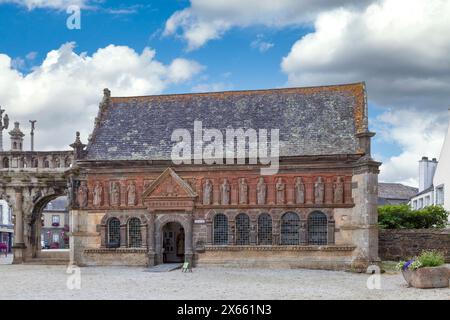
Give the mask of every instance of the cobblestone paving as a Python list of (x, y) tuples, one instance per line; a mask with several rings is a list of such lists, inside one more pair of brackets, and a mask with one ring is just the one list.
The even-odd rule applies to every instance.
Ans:
[(69, 275), (65, 266), (12, 265), (0, 265), (0, 299), (164, 299), (450, 299), (450, 288), (421, 290), (407, 287), (400, 273), (389, 273), (381, 275), (381, 290), (370, 290), (365, 286), (369, 275), (343, 272), (295, 269), (291, 270), (257, 269), (245, 269), (210, 267), (195, 268), (192, 273), (183, 273), (179, 270), (166, 273), (146, 273), (144, 268), (111, 267), (99, 267), (81, 268), (81, 290), (69, 290), (66, 285)]

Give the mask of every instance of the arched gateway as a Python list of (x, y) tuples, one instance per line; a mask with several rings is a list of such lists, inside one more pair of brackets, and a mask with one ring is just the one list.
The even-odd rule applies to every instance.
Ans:
[[(187, 261), (194, 265), (205, 264), (267, 267), (304, 267), (326, 269), (365, 269), (370, 263), (378, 261), (377, 208), (377, 184), (379, 163), (370, 158), (370, 141), (374, 133), (369, 133), (365, 83), (319, 87), (139, 97), (113, 97), (106, 88), (93, 131), (86, 149), (78, 138), (73, 145), (73, 166), (69, 169), (54, 169), (67, 162), (64, 154), (57, 156), (34, 153), (26, 157), (27, 170), (11, 169), (15, 155), (0, 154), (0, 159), (7, 158), (8, 167), (1, 170), (0, 183), (2, 194), (13, 206), (16, 219), (16, 238), (15, 261), (19, 262), (33, 257), (36, 248), (33, 233), (33, 224), (46, 202), (66, 192), (71, 200), (70, 225), (71, 257), (79, 266), (100, 265), (150, 266), (166, 262)], [(183, 129), (183, 134), (197, 132), (195, 120), (201, 121), (204, 129), (214, 129), (225, 137), (227, 129), (252, 128), (257, 133), (279, 128), (280, 147), (275, 170), (267, 176), (267, 162), (237, 161), (235, 154), (229, 159), (216, 158), (216, 163), (188, 160), (190, 151), (199, 156), (198, 144), (183, 151), (184, 161), (173, 161), (173, 134), (176, 129)], [(267, 144), (263, 150), (271, 150)]]

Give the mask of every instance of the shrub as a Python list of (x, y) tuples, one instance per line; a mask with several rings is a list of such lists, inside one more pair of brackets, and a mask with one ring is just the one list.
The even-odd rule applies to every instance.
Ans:
[(444, 264), (445, 264), (445, 258), (443, 253), (439, 251), (435, 250), (425, 250), (421, 252), (422, 253), (418, 256), (417, 260), (420, 261), (422, 267), (431, 267), (440, 266)]
[(441, 206), (430, 206), (420, 210), (413, 210), (407, 205), (386, 205), (378, 208), (378, 218), (380, 227), (384, 229), (416, 229), (439, 228), (445, 228), (446, 226), (449, 213)]
[(440, 266), (445, 264), (445, 260), (444, 255), (442, 252), (435, 250), (423, 250), (418, 257), (414, 257), (414, 258), (407, 261), (401, 261), (397, 264), (396, 269), (399, 270), (405, 270), (407, 269), (412, 270), (416, 270), (423, 267), (435, 267)]

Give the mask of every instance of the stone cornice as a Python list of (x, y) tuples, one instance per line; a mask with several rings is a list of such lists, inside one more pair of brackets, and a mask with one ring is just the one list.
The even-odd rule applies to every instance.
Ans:
[(307, 245), (249, 245), (245, 246), (239, 245), (224, 246), (214, 245), (205, 245), (205, 251), (332, 251), (352, 251), (357, 247), (352, 245), (325, 245), (323, 246)]

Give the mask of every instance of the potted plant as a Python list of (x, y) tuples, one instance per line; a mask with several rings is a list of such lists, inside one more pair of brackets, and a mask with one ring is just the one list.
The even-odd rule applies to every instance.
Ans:
[(445, 259), (443, 253), (436, 250), (424, 250), (416, 257), (407, 261), (400, 261), (397, 265), (397, 269), (402, 271), (403, 276), (410, 287), (411, 286), (417, 288), (440, 288), (449, 287), (450, 270), (445, 265)]

